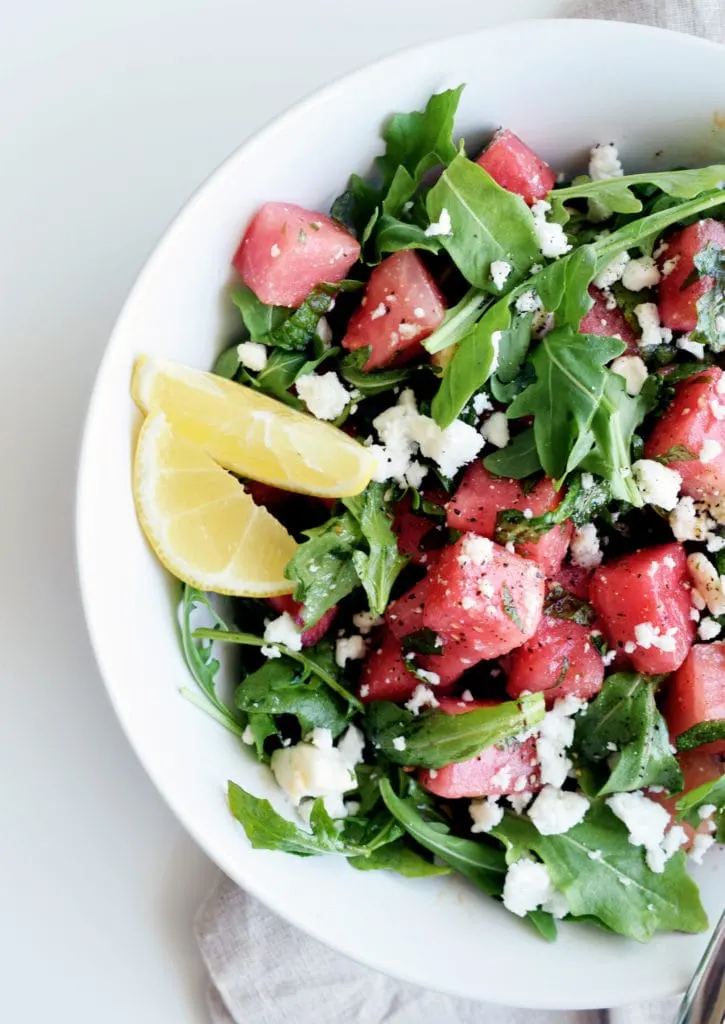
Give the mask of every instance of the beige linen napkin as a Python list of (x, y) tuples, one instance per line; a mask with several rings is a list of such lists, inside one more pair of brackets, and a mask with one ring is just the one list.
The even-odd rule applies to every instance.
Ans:
[[(284, 922), (223, 875), (199, 911), (196, 928), (200, 951), (209, 972), (208, 1007), (213, 1024), (387, 1024), (604, 1024), (668, 1024), (674, 1017), (677, 1000), (628, 1007), (618, 1010), (571, 1013), (519, 1010), (450, 997), (395, 981), (336, 953)], [(652, 24), (725, 42), (725, 0), (587, 0), (571, 15)]]

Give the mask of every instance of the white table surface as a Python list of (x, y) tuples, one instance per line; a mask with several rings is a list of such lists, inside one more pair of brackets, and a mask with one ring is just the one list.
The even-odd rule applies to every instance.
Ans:
[[(192, 189), (239, 143), (287, 105), (330, 79), (403, 46), (517, 17), (570, 13), (574, 0), (65, 0), (0, 0), (0, 344), (5, 368), (0, 377), (0, 438), (3, 696), (0, 712), (0, 1020), (28, 1024), (51, 1020), (64, 1024), (181, 1024), (204, 1021), (203, 978), (192, 934), (193, 915), (216, 870), (184, 834), (144, 775), (112, 715), (85, 634), (74, 574), (73, 501), (76, 454), (89, 390), (114, 318), (146, 255)], [(317, 144), (334, 145), (334, 126)]]

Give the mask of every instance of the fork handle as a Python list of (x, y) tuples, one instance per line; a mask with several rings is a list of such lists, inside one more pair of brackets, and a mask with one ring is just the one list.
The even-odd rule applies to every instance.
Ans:
[(675, 1024), (722, 1024), (725, 1020), (725, 913), (723, 913), (702, 959), (685, 994)]

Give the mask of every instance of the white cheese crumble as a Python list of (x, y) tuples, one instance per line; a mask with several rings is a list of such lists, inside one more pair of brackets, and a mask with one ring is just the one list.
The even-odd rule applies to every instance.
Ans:
[[(420, 684), (416, 686), (410, 699), (403, 706), (417, 716), (424, 707), (436, 708), (439, 707), (439, 703), (432, 690), (424, 685)], [(419, 671), (419, 675), (423, 673)]]
[(718, 809), (715, 804), (703, 804), (698, 808), (697, 813), (701, 821), (705, 820), (712, 817), (716, 813)]
[(469, 812), (473, 822), (471, 829), (471, 833), (488, 833), (502, 821), (504, 813), (503, 808), (499, 805), (497, 797), (488, 797), (484, 799), (473, 799), (469, 805)]
[(673, 652), (676, 647), (676, 640), (677, 630), (675, 626), (667, 630), (666, 634), (661, 634), (660, 627), (656, 627), (650, 622), (644, 622), (635, 625), (634, 630), (636, 644), (643, 649), (647, 650), (651, 648), (655, 648), (665, 652)]
[(423, 669), (416, 669), (416, 675), (425, 683), (427, 683), (431, 686), (439, 685), (440, 681), (440, 675), (435, 672)]
[[(292, 651), (300, 651), (302, 647), (302, 630), (298, 627), (289, 613), (285, 611), (277, 618), (266, 623), (263, 638), (269, 644), (280, 644)], [(280, 656), (278, 651), (276, 656)]]
[(725, 577), (719, 575), (713, 563), (701, 551), (688, 555), (687, 564), (694, 588), (704, 602), (711, 614), (717, 616), (725, 614)]
[(281, 250), (278, 244), (274, 243), (271, 247), (270, 254), (272, 258), (276, 258), (280, 256)]
[(331, 346), (333, 338), (332, 330), (329, 323), (325, 317), (320, 317), (316, 327), (316, 333), (322, 342), (324, 347), (328, 348)]
[(608, 289), (615, 283), (621, 280), (624, 274), (626, 268), (630, 260), (629, 254), (625, 251), (612, 259), (595, 277), (593, 282), (596, 287), (603, 290)]
[(535, 291), (532, 289), (525, 292), (516, 299), (515, 307), (518, 312), (523, 314), (528, 313), (534, 313), (542, 308), (542, 304), (541, 300)]
[(512, 270), (512, 266), (509, 262), (502, 260), (495, 260), (491, 262), (490, 271), (491, 277), (494, 284), (497, 289), (502, 289)]
[(499, 411), (494, 413), (480, 426), (480, 433), (488, 442), (498, 448), (504, 448), (509, 444), (510, 438), (509, 422), (504, 412)]
[(670, 822), (670, 816), (667, 810), (659, 804), (649, 799), (640, 791), (629, 793), (619, 793), (607, 799), (606, 803), (612, 811), (625, 825), (629, 834), (629, 841), (632, 845), (644, 847), (648, 866), (656, 873), (662, 873), (666, 862), (679, 848), (686, 837), (683, 829), (675, 825), (666, 837), (665, 832)]
[(322, 797), (327, 811), (334, 818), (343, 818), (347, 813), (342, 797), (344, 793), (356, 788), (357, 784), (354, 767), (360, 762), (365, 741), (362, 733), (354, 726), (349, 726), (337, 747), (333, 746), (331, 730), (316, 728), (301, 743), (274, 751), (269, 762), (276, 781), (296, 807), (306, 797)]
[(668, 512), (674, 510), (677, 504), (682, 478), (678, 472), (654, 460), (642, 459), (635, 462), (632, 467), (633, 478), (643, 502), (659, 507)]
[(695, 540), (703, 541), (707, 539), (710, 532), (716, 525), (704, 509), (696, 505), (694, 499), (689, 496), (681, 497), (669, 517), (669, 523), (675, 537), (678, 541)]
[(253, 371), (259, 372), (265, 368), (267, 364), (267, 350), (264, 344), (249, 341), (245, 341), (237, 346), (237, 352), (239, 360), (242, 366)]
[(365, 655), (365, 643), (362, 635), (353, 635), (348, 637), (342, 637), (336, 640), (335, 655), (336, 664), (343, 669), (348, 660), (357, 660), (362, 659)]
[(610, 365), (611, 371), (624, 378), (626, 393), (634, 397), (640, 393), (644, 384), (648, 377), (648, 371), (645, 363), (639, 356), (631, 355), (624, 355), (615, 359)]
[(388, 311), (385, 303), (381, 302), (370, 314), (370, 319), (375, 320), (380, 318), (385, 315)]
[(575, 725), (572, 717), (585, 707), (585, 703), (571, 696), (556, 701), (552, 710), (546, 713), (542, 722), (536, 744), (542, 784), (559, 789), (563, 786), (573, 762), (566, 756), (566, 751), (573, 741)]
[(645, 349), (652, 348), (671, 341), (673, 332), (669, 329), (661, 327), (658, 307), (654, 302), (640, 304), (634, 307), (634, 313), (640, 326), (642, 333), (639, 343), (640, 347)]
[(549, 258), (556, 258), (563, 255), (571, 250), (572, 246), (568, 241), (563, 227), (558, 223), (547, 221), (546, 216), (551, 210), (551, 204), (545, 200), (539, 200), (532, 205), (531, 210), (534, 220), (534, 227), (538, 240), (541, 254)]
[(714, 461), (723, 451), (722, 445), (717, 441), (713, 439), (706, 439), (703, 443), (698, 456), (700, 461), (706, 463)]
[(558, 918), (564, 917), (568, 911), (568, 905), (564, 895), (555, 889), (546, 866), (527, 857), (523, 857), (509, 866), (504, 882), (503, 893), (503, 903), (506, 909), (518, 916), (525, 917), (527, 913), (541, 907), (545, 910), (549, 910)]
[(429, 237), (445, 236), (449, 236), (453, 235), (451, 218), (447, 208), (442, 208), (440, 215), (439, 220), (430, 224), (425, 230), (425, 235)]
[(679, 254), (665, 261), (662, 266), (661, 275), (663, 277), (669, 276), (678, 264), (681, 256)]
[(482, 392), (480, 392), (474, 396), (472, 402), (475, 413), (479, 416), (485, 412), (493, 410), (493, 405), (489, 396)]
[(685, 335), (677, 340), (676, 347), (681, 350), (689, 353), (699, 360), (703, 360), (705, 355), (705, 348), (704, 344), (697, 342), (691, 340), (690, 335)]
[(721, 630), (720, 624), (714, 619), (709, 617), (705, 617), (700, 621), (698, 628), (698, 637), (705, 642), (712, 640), (720, 634)]
[(242, 734), (242, 742), (248, 745), (253, 745), (255, 742), (255, 737), (251, 725), (248, 724), (245, 728)]
[[(406, 476), (410, 469), (413, 458), (418, 452), (434, 461), (445, 476), (453, 476), (463, 466), (472, 461), (484, 445), (484, 441), (476, 429), (460, 420), (454, 420), (444, 431), (430, 418), (419, 414), (413, 391), (406, 388), (400, 395), (397, 404), (383, 411), (373, 422), (381, 443), (369, 446), (378, 457), (378, 465), (373, 479), (380, 481), (394, 479), (403, 486), (411, 485)], [(417, 465), (413, 469), (415, 479), (422, 483), (422, 476)]]
[(594, 568), (600, 565), (603, 557), (600, 546), (598, 535), (595, 524), (589, 523), (579, 527), (575, 528), (570, 545), (571, 559), (574, 564), (585, 569)]
[(593, 181), (600, 181), (623, 176), (623, 170), (617, 148), (614, 143), (601, 143), (594, 146), (590, 152), (589, 169), (589, 175)]
[(621, 279), (624, 286), (631, 291), (637, 291), (657, 285), (661, 277), (660, 272), (653, 258), (644, 256), (638, 259), (632, 259), (626, 267)]
[(350, 395), (335, 372), (330, 371), (321, 375), (313, 373), (307, 374), (297, 380), (295, 386), (298, 394), (307, 407), (310, 413), (318, 419), (329, 421), (337, 419), (342, 413), (350, 400)]
[(393, 739), (392, 744), (395, 750), (403, 752), (406, 748), (406, 739), (402, 736), (398, 736)]
[(703, 858), (706, 852), (715, 844), (715, 840), (713, 836), (699, 833), (695, 835), (692, 847), (688, 858), (695, 864), (702, 864)]
[(458, 557), (459, 564), (463, 566), (470, 564), (478, 566), (482, 566), (486, 564), (491, 560), (494, 549), (493, 542), (489, 539), (473, 533), (466, 533), (463, 538), (461, 546), (461, 553)]
[(565, 791), (546, 784), (526, 812), (541, 835), (554, 835), (566, 833), (583, 819), (589, 807), (589, 800), (580, 793)]

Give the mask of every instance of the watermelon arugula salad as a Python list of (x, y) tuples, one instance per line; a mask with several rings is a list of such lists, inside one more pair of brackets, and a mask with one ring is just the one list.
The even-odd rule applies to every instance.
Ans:
[[(248, 482), (248, 489), (300, 542), (286, 570), (291, 594), (265, 600), (241, 598), (220, 610), (207, 595), (187, 585), (180, 612), (185, 655), (202, 692), (192, 695), (267, 765), (297, 811), (296, 823), (230, 781), (229, 805), (254, 847), (299, 855), (334, 854), (359, 870), (385, 869), (412, 878), (457, 872), (551, 939), (561, 918), (589, 923), (643, 942), (659, 931), (701, 932), (708, 923), (689, 870), (725, 833), (725, 339), (725, 166), (624, 174), (615, 145), (604, 140), (592, 149), (587, 173), (565, 181), (509, 129), (498, 130), (480, 153), (453, 135), (460, 88), (433, 95), (424, 110), (393, 116), (383, 131), (384, 149), (369, 177), (354, 176), (327, 214), (277, 200), (263, 205), (248, 225), (233, 260), (241, 332), (219, 358), (214, 372), (337, 426), (375, 452), (378, 468), (364, 493), (334, 502)], [(229, 702), (218, 692), (213, 642), (234, 651), (237, 686)]]

